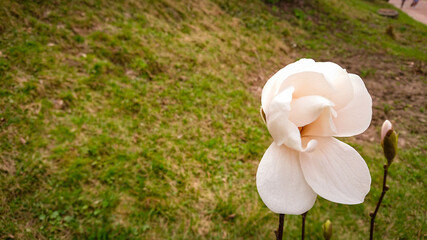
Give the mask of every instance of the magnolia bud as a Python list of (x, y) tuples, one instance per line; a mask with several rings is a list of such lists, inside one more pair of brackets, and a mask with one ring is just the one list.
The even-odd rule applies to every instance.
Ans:
[(397, 145), (398, 137), (397, 133), (393, 130), (392, 123), (391, 125), (390, 121), (386, 120), (383, 124), (382, 126), (381, 133), (381, 143), (383, 150), (385, 156), (388, 162), (388, 164), (391, 164), (397, 152)]
[(325, 240), (330, 240), (332, 235), (332, 224), (330, 220), (329, 219), (322, 225), (323, 235)]

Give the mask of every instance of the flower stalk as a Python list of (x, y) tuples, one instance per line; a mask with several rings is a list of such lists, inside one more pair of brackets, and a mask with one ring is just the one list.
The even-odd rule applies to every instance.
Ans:
[(378, 212), (379, 208), (386, 193), (389, 189), (390, 188), (386, 185), (386, 181), (388, 172), (389, 164), (385, 164), (384, 167), (384, 175), (383, 180), (382, 191), (381, 195), (377, 204), (374, 212), (370, 214), (371, 219), (370, 226), (370, 240), (373, 240), (374, 226), (375, 222), (375, 218)]
[(301, 239), (304, 240), (305, 238), (305, 223), (307, 212), (306, 212), (301, 215), (302, 217), (302, 228), (301, 232), (302, 231), (301, 235)]
[(382, 125), (381, 134), (381, 145), (383, 149), (384, 155), (388, 162), (384, 166), (384, 172), (382, 188), (382, 192), (377, 204), (374, 212), (369, 214), (371, 218), (370, 227), (370, 240), (373, 240), (374, 231), (375, 223), (375, 218), (378, 212), (379, 208), (386, 193), (389, 189), (386, 183), (387, 179), (388, 170), (395, 157), (397, 153), (398, 147), (397, 148), (398, 135), (393, 129), (393, 127), (390, 121), (386, 120)]
[(285, 214), (279, 214), (279, 225), (278, 230), (275, 231), (276, 236), (276, 240), (282, 240), (283, 232), (284, 218)]

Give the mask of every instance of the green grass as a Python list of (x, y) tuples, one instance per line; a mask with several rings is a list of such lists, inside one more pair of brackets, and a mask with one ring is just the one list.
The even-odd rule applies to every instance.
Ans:
[[(325, 54), (325, 51), (332, 51), (334, 55), (341, 55), (341, 57), (348, 57), (355, 51), (359, 53), (383, 54), (395, 56), (405, 59), (427, 61), (427, 57), (425, 53), (427, 49), (423, 41), (427, 36), (427, 26), (420, 24), (416, 24), (412, 18), (401, 11), (397, 19), (382, 17), (376, 13), (381, 8), (395, 8), (383, 1), (364, 1), (358, 0), (344, 1), (330, 0), (328, 1), (306, 1), (305, 5), (300, 9), (295, 7), (291, 13), (289, 8), (287, 11), (289, 15), (293, 13), (293, 17), (287, 19), (306, 31), (304, 34), (294, 39), (301, 48), (309, 50), (313, 56), (320, 57)], [(388, 27), (392, 29), (394, 37), (389, 36), (387, 32)]]
[[(253, 0), (245, 1), (113, 1), (82, 0), (69, 3), (58, 1), (1, 1), (0, 10), (0, 238), (35, 239), (273, 239), (278, 217), (265, 207), (258, 195), (255, 184), (256, 169), (264, 151), (272, 140), (259, 115), (259, 90), (270, 75), (295, 58), (295, 54), (316, 57), (330, 47), (332, 55), (339, 56), (348, 47), (426, 62), (427, 45), (413, 40), (427, 36), (427, 28), (404, 15), (400, 21), (379, 18), (374, 11), (384, 5), (378, 2), (322, 0), (300, 9), (283, 10), (279, 6)], [(425, 234), (425, 201), (426, 147), (401, 150), (399, 159), (391, 167), (390, 188), (377, 220), (377, 235), (387, 239), (422, 239)], [(336, 239), (359, 239), (368, 236), (368, 213), (372, 211), (379, 196), (383, 162), (378, 144), (354, 145), (364, 156), (371, 170), (373, 181), (372, 189), (364, 205), (344, 206), (319, 199), (308, 215), (307, 234), (312, 239), (321, 238), (321, 224), (331, 218)], [(300, 216), (287, 216), (285, 222), (285, 237), (299, 238)], [(389, 39), (382, 31), (391, 24), (397, 33), (397, 40)], [(374, 69), (366, 69), (365, 75), (375, 74)], [(293, 42), (298, 46), (292, 51)]]

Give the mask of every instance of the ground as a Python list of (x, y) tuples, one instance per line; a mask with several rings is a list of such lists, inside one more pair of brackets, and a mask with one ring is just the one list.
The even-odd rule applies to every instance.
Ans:
[(425, 24), (427, 24), (427, 1), (425, 0), (420, 0), (416, 6), (415, 7), (411, 7), (411, 5), (413, 1), (407, 0), (405, 2), (402, 8), (401, 7), (402, 0), (390, 0), (389, 2), (395, 6), (395, 7), (400, 8), (406, 13), (410, 16), (414, 18), (416, 20), (421, 22)]

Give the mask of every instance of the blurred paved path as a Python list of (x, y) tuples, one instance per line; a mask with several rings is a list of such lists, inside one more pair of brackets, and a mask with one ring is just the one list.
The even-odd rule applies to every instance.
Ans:
[[(406, 0), (404, 5), (402, 9), (403, 11), (416, 20), (423, 23), (427, 25), (427, 0), (419, 0), (418, 4), (414, 7), (410, 7), (412, 0)], [(400, 8), (402, 0), (389, 0), (389, 4), (390, 3), (399, 8)]]

